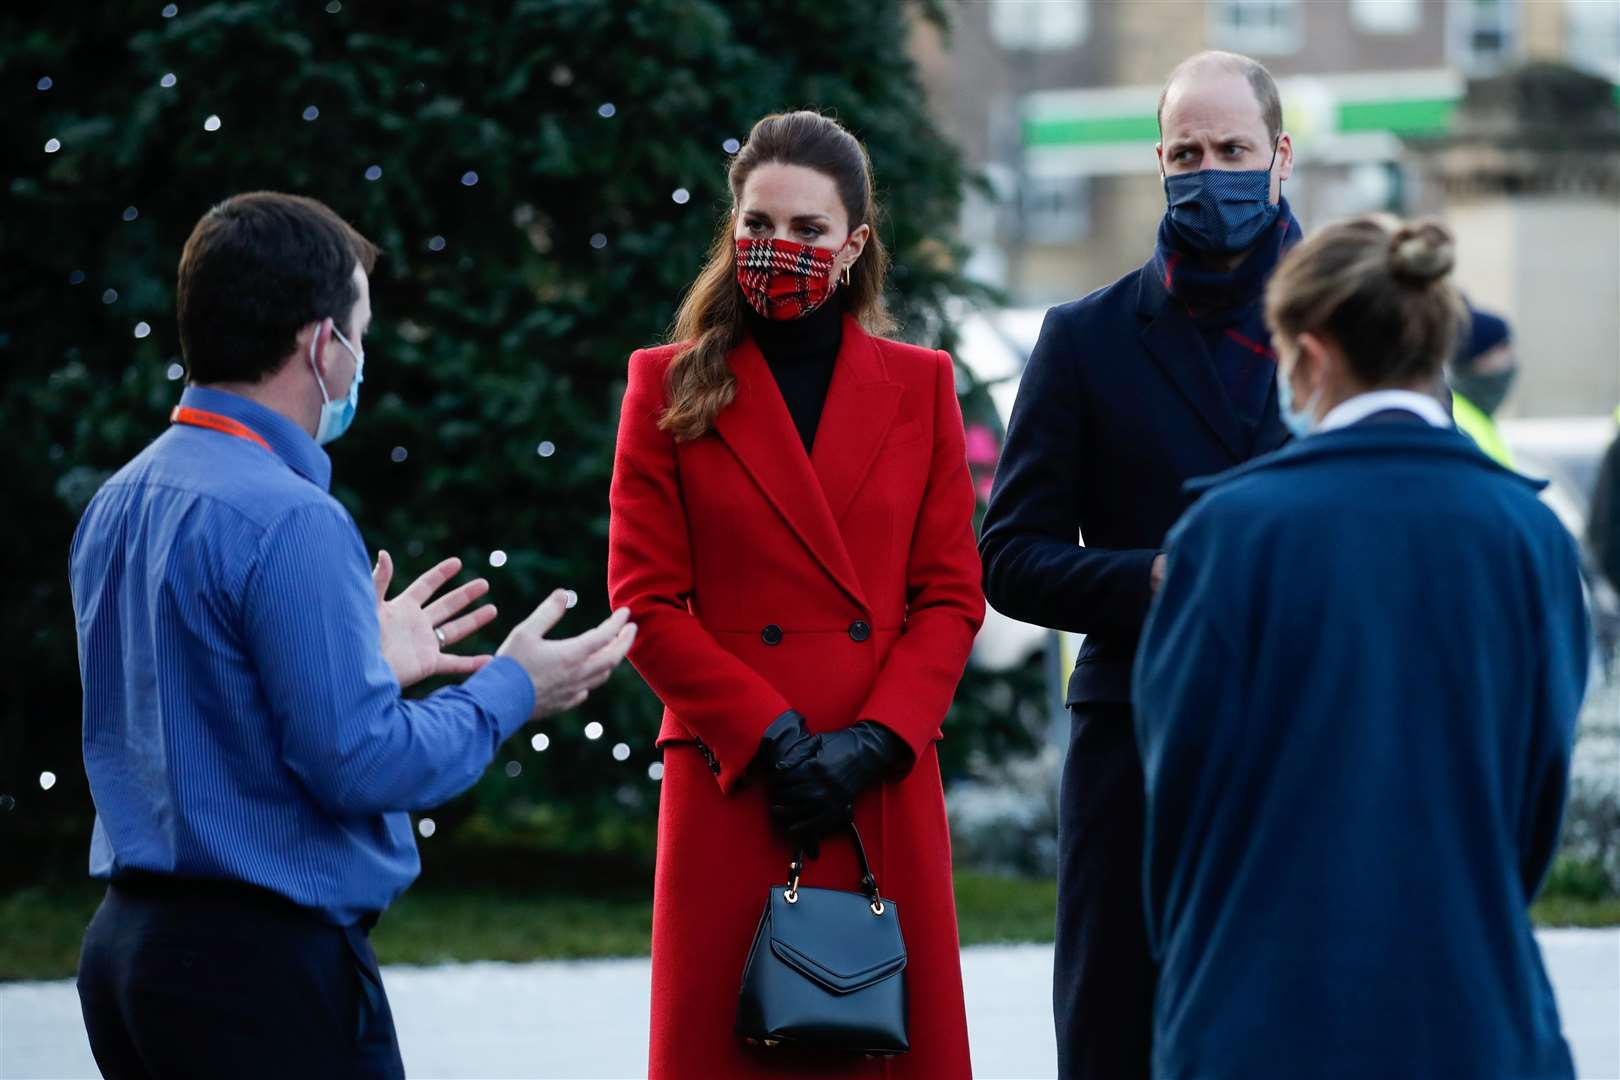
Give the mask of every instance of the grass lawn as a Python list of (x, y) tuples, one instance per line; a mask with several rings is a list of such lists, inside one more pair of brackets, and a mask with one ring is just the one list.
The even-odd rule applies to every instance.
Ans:
[[(487, 889), (456, 890), (440, 886), (412, 890), (393, 906), (373, 936), (382, 963), (425, 964), (475, 960), (518, 961), (645, 955), (650, 945), (651, 897), (632, 894), (593, 896)], [(71, 887), (25, 889), (0, 896), (0, 980), (67, 978), (75, 969), (81, 936), (104, 890), (90, 882)], [(1000, 877), (962, 870), (955, 877), (960, 934), (964, 945), (998, 942), (1047, 942), (1052, 939), (1056, 897), (1055, 882)], [(1539, 926), (1620, 926), (1620, 899), (1593, 901), (1552, 898), (1539, 902), (1531, 911)]]
[(1531, 909), (1532, 916), (1538, 927), (1587, 927), (1591, 928), (1620, 926), (1620, 898), (1594, 899), (1556, 897), (1542, 897)]

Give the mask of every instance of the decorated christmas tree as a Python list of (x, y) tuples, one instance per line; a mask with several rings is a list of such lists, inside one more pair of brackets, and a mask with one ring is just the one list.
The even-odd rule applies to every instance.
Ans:
[[(760, 114), (800, 106), (832, 112), (867, 143), (889, 216), (881, 228), (896, 257), (892, 303), (911, 339), (939, 339), (943, 301), (965, 291), (950, 242), (964, 179), (956, 153), (935, 131), (906, 49), (911, 19), (942, 17), (938, 6), (889, 0), (788, 6), (766, 0), (529, 0), (517, 3), (154, 3), (97, 6), (94, 19), (72, 6), (0, 14), (0, 124), (8, 165), (0, 217), (0, 355), (5, 426), (12, 449), (0, 543), (8, 601), (0, 612), (6, 692), (0, 700), (0, 790), (12, 798), (0, 826), (19, 840), (50, 835), (77, 859), (91, 809), (80, 764), (77, 650), (65, 569), (72, 528), (99, 483), (161, 431), (186, 376), (174, 319), (174, 273), (181, 246), (197, 218), (226, 195), (262, 188), (323, 199), (384, 249), (372, 279), (374, 321), (359, 423), (333, 450), (336, 494), (353, 512), (369, 545), (393, 552), (402, 582), (451, 553), (491, 580), (503, 617), (473, 645), (492, 650), (513, 620), (559, 584), (580, 597), (563, 631), (573, 633), (604, 616), (608, 479), (626, 359), (631, 349), (660, 340), (726, 205), (725, 164)], [(513, 740), (475, 791), (435, 816), (441, 837), (472, 820), (497, 832), (532, 831), (589, 846), (644, 846), (657, 794), (656, 701), (627, 669), (578, 713)], [(1006, 687), (988, 696), (982, 679), (971, 682), (946, 745), (957, 765), (970, 747), (1015, 737)]]

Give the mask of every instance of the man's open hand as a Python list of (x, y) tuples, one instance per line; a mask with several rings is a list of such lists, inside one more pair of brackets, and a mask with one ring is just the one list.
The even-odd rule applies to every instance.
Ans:
[(568, 592), (559, 588), (512, 632), (498, 651), (498, 655), (512, 657), (527, 671), (535, 687), (535, 718), (553, 715), (583, 704), (590, 691), (603, 684), (626, 655), (636, 635), (637, 626), (629, 621), (629, 609), (621, 608), (596, 627), (572, 638), (552, 640), (544, 636), (558, 624), (568, 607)]
[(372, 575), (376, 593), (382, 652), (403, 689), (433, 675), (466, 674), (478, 671), (493, 658), (488, 655), (463, 656), (443, 651), (490, 623), (497, 615), (496, 607), (486, 604), (465, 614), (460, 614), (489, 591), (489, 582), (481, 577), (457, 588), (434, 600), (432, 595), (450, 581), (463, 567), (460, 558), (448, 558), (427, 571), (393, 600), (384, 599), (395, 569), (388, 551), (380, 551)]

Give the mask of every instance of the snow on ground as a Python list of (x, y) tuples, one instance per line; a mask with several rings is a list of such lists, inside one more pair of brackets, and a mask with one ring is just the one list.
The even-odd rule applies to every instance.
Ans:
[[(645, 1076), (649, 982), (647, 959), (566, 963), (466, 964), (427, 968), (390, 967), (384, 972), (408, 1072), (413, 1078), (612, 1078)], [(1056, 1073), (1050, 1010), (1050, 945), (973, 946), (962, 953), (975, 1075), (988, 1080), (1051, 1077)], [(1538, 936), (1582, 1080), (1620, 1080), (1620, 930), (1544, 930)], [(28, 1080), (95, 1076), (72, 982), (0, 984), (0, 1079)]]

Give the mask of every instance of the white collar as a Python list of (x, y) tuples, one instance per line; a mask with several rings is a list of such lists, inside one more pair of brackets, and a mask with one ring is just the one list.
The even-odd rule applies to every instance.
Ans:
[(1353, 425), (1379, 412), (1394, 409), (1413, 413), (1432, 426), (1440, 428), (1450, 428), (1454, 424), (1442, 406), (1433, 396), (1409, 390), (1386, 389), (1373, 391), (1354, 396), (1335, 406), (1317, 425), (1316, 432), (1323, 432)]

